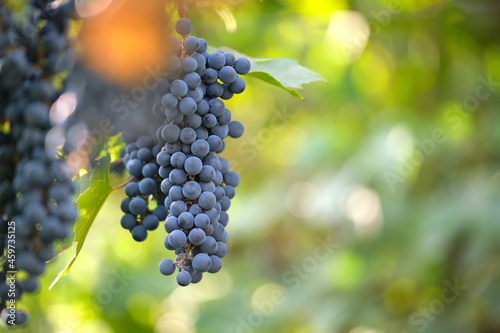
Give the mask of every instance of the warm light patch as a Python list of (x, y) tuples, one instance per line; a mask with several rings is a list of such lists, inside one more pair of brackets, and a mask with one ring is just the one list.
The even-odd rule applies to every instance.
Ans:
[(169, 22), (164, 7), (164, 2), (157, 0), (146, 1), (114, 0), (107, 8), (97, 15), (87, 18), (83, 24), (79, 36), (81, 44), (85, 46), (82, 50), (83, 59), (87, 65), (101, 74), (115, 81), (125, 84), (133, 84), (142, 80), (148, 69), (155, 69), (165, 58), (165, 43)]

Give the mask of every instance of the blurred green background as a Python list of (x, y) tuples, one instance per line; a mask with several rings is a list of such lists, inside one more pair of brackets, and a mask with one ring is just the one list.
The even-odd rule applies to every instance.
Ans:
[(245, 93), (227, 104), (234, 117), (246, 126), (243, 138), (228, 141), (225, 155), (243, 178), (229, 213), (229, 254), (224, 258), (222, 272), (205, 277), (201, 283), (180, 289), (173, 278), (160, 276), (157, 263), (170, 254), (163, 246), (164, 231), (153, 232), (144, 243), (136, 243), (119, 225), (122, 190), (112, 194), (97, 218), (80, 255), (72, 269), (50, 292), (48, 286), (73, 255), (70, 250), (57, 257), (44, 276), (41, 292), (22, 301), (31, 314), (31, 324), (18, 332), (127, 332), (192, 333), (197, 332), (384, 333), (427, 332), (500, 333), (500, 195), (499, 105), (500, 101), (500, 4), (496, 1), (406, 1), (288, 0), (242, 1), (234, 0), (209, 7), (201, 0), (190, 12), (194, 34), (207, 40), (212, 46), (227, 46), (254, 57), (290, 57), (319, 73), (329, 82), (309, 84), (301, 92), (306, 101), (298, 101), (285, 92), (249, 77)]

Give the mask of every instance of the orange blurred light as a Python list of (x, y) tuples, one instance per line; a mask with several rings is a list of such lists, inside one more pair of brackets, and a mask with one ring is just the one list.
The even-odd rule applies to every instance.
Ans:
[(114, 0), (101, 13), (84, 19), (79, 35), (79, 40), (82, 47), (81, 53), (83, 61), (88, 66), (102, 75), (119, 83), (130, 85), (140, 81), (147, 73), (146, 68), (155, 67), (164, 61), (166, 52), (165, 48), (169, 25), (168, 17), (165, 10), (165, 1), (157, 0), (140, 1), (128, 0)]

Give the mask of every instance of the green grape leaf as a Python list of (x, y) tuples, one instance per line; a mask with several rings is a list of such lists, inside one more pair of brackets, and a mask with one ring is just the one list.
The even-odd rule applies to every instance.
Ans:
[(121, 138), (121, 133), (118, 133), (118, 134), (114, 136), (109, 138), (106, 144), (106, 149), (103, 149), (100, 153), (98, 157), (99, 158), (103, 157), (107, 154), (109, 153), (111, 158), (111, 161), (115, 161), (119, 159), (121, 151), (125, 144)]
[(76, 201), (79, 211), (79, 215), (74, 228), (75, 234), (73, 243), (76, 247), (75, 253), (65, 268), (58, 275), (49, 288), (49, 290), (58, 282), (61, 277), (68, 273), (71, 267), (75, 261), (82, 248), (90, 228), (92, 225), (99, 211), (106, 199), (113, 190), (109, 183), (110, 154), (109, 154), (99, 160), (98, 165), (93, 172), (90, 181), (90, 187), (81, 194)]
[(250, 61), (252, 67), (250, 71), (246, 76), (255, 77), (265, 82), (285, 90), (295, 97), (303, 100), (303, 98), (296, 89), (303, 89), (303, 84), (319, 81), (327, 82), (322, 76), (309, 69), (298, 64), (298, 61), (287, 58), (253, 58), (227, 47), (214, 48), (209, 46), (208, 51), (211, 53), (219, 49), (225, 52), (230, 52), (234, 54), (236, 58), (245, 57)]

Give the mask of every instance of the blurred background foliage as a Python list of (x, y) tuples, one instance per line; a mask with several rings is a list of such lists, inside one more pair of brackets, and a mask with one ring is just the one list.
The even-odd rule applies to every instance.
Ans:
[[(57, 257), (44, 276), (41, 292), (22, 301), (32, 315), (31, 324), (18, 332), (175, 332), (405, 333), (417, 332), (500, 333), (500, 222), (499, 114), (500, 92), (500, 4), (496, 1), (317, 0), (313, 1), (280, 0), (248, 1), (233, 0), (222, 2), (193, 1), (189, 9), (195, 35), (205, 38), (212, 46), (227, 46), (254, 57), (290, 57), (321, 74), (329, 83), (314, 83), (302, 90), (303, 102), (276, 88), (249, 77), (246, 92), (228, 103), (234, 118), (245, 124), (245, 136), (227, 143), (225, 155), (243, 178), (230, 212), (228, 253), (220, 273), (206, 277), (200, 284), (180, 289), (173, 278), (165, 278), (158, 273), (157, 263), (171, 253), (163, 248), (163, 230), (155, 232), (143, 243), (135, 243), (119, 225), (122, 191), (114, 192), (103, 207), (72, 270), (49, 292), (48, 286), (73, 255), (70, 250)], [(120, 55), (120, 47), (137, 51), (143, 41), (154, 49), (160, 39), (151, 31), (166, 31), (165, 12), (143, 0), (106, 24), (116, 27), (85, 28), (86, 22), (98, 21), (90, 10), (78, 34), (85, 62), (102, 74), (133, 83), (140, 75), (132, 70), (110, 74), (91, 52), (99, 52), (103, 58)], [(134, 54), (124, 64), (133, 67), (134, 59), (144, 54), (156, 62), (152, 49)], [(102, 41), (111, 28), (115, 37)], [(137, 31), (141, 24), (154, 25)]]

